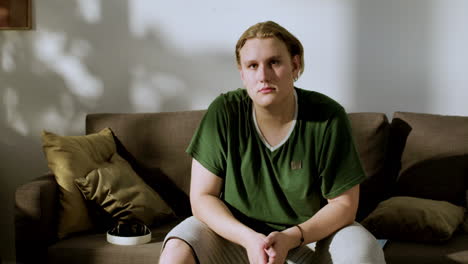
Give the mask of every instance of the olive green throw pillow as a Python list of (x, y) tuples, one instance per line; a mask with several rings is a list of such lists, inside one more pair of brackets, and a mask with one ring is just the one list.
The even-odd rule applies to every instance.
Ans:
[(411, 197), (402, 196), (398, 197), (393, 197), (380, 203), (374, 211), (360, 223), (378, 238), (425, 242), (435, 242), (448, 240), (463, 221), (465, 208), (444, 201), (440, 201)]
[(160, 196), (137, 175), (131, 167), (129, 163), (116, 153), (112, 157), (109, 162), (104, 164), (88, 173), (85, 178), (76, 178), (75, 182), (77, 186), (81, 191), (85, 199), (93, 201), (99, 205), (115, 219), (126, 220), (136, 220), (144, 222), (148, 226), (155, 224), (173, 215), (172, 209), (162, 200)]
[(99, 167), (104, 163), (108, 161), (116, 151), (116, 146), (110, 129), (107, 128), (97, 133), (84, 136), (60, 136), (50, 132), (44, 131), (42, 133), (43, 150), (47, 160), (49, 168), (54, 174), (60, 190), (59, 195), (60, 205), (58, 228), (58, 237), (63, 238), (69, 234), (91, 229), (93, 224), (82, 195), (74, 183), (75, 179), (84, 177), (91, 171)]

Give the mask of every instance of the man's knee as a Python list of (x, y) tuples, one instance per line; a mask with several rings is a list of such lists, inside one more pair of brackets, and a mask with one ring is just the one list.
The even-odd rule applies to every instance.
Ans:
[(190, 246), (184, 241), (182, 239), (176, 238), (172, 238), (167, 240), (165, 245), (164, 247), (164, 251), (167, 250), (171, 251), (174, 250), (191, 250)]
[(341, 260), (337, 263), (385, 263), (383, 251), (374, 236), (359, 224), (355, 223), (338, 231), (332, 238), (330, 246), (330, 250), (332, 253), (332, 258)]
[(194, 253), (192, 249), (186, 242), (181, 239), (177, 238), (172, 238), (167, 240), (164, 246), (160, 259), (160, 264), (167, 263), (196, 263)]

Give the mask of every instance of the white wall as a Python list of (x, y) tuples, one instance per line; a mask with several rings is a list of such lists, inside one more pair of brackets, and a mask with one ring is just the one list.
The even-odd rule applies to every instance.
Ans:
[(421, 112), (454, 115), (467, 115), (468, 111), (466, 104), (468, 97), (468, 51), (463, 47), (468, 47), (468, 2), (461, 0), (437, 1), (416, 1), (396, 0), (388, 1), (362, 0), (353, 4), (354, 16), (354, 28), (355, 48), (353, 52), (353, 77), (354, 81), (352, 89), (354, 97), (350, 104), (350, 110), (385, 112), (390, 116), (395, 111), (404, 111)]
[(0, 36), (0, 192), (2, 218), (0, 216), (0, 254), (5, 262), (13, 262), (13, 204), (14, 188), (48, 170), (40, 146), (40, 130), (45, 129), (68, 135), (84, 134), (84, 114), (92, 112), (144, 112), (185, 110), (206, 108), (211, 100), (220, 93), (240, 86), (233, 53), (236, 40), (247, 27), (259, 21), (276, 20), (301, 39), (305, 48), (306, 69), (297, 86), (319, 91), (339, 100), (350, 112), (365, 111), (385, 112), (390, 118), (393, 111), (406, 111), (460, 115), (468, 115), (466, 104), (468, 96), (468, 2), (461, 0), (363, 0), (359, 0), (225, 1), (207, 0), (203, 1), (103, 0), (35, 0), (35, 29), (31, 31), (1, 31)]

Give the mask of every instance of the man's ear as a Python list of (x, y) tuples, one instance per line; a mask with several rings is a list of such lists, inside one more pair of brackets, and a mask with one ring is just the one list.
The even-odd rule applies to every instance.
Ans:
[(240, 75), (241, 80), (244, 81), (244, 74), (242, 70), (241, 66), (238, 66), (238, 70)]
[(301, 65), (300, 56), (298, 55), (296, 55), (292, 57), (292, 62), (293, 74), (296, 76), (298, 76), (301, 68), (302, 67)]

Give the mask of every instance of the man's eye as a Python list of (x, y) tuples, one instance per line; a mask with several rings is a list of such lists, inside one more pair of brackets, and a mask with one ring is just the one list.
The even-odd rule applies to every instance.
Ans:
[(247, 67), (251, 69), (256, 69), (257, 68), (257, 64), (251, 64)]
[(276, 65), (280, 63), (278, 60), (273, 60), (269, 63), (271, 63), (271, 65)]

